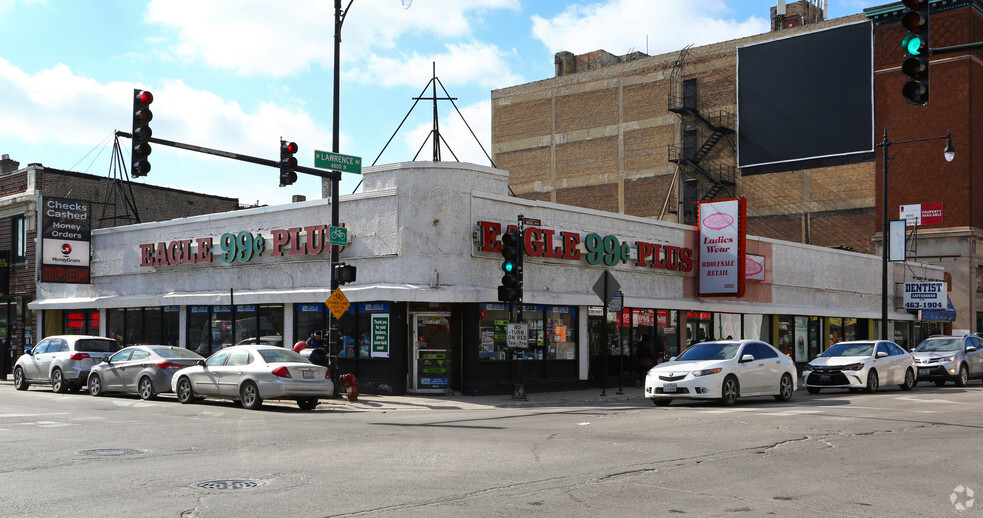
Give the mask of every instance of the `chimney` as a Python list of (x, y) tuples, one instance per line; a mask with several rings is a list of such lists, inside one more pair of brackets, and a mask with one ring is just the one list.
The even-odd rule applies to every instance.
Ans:
[(575, 55), (568, 51), (563, 51), (555, 53), (555, 76), (558, 77), (571, 74), (576, 72), (576, 66)]
[(291, 199), (292, 203), (296, 203), (306, 201), (306, 196), (304, 195), (293, 195)]
[(19, 162), (10, 159), (9, 154), (3, 154), (0, 158), (0, 174), (6, 174), (10, 173), (19, 169)]

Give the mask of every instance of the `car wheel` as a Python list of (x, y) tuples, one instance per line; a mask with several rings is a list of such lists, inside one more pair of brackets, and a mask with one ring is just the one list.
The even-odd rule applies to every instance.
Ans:
[(902, 390), (906, 391), (910, 390), (914, 387), (915, 383), (914, 374), (911, 368), (908, 368), (905, 373), (904, 382), (900, 385), (899, 385)]
[(739, 384), (737, 380), (734, 376), (729, 376), (724, 379), (721, 392), (722, 396), (720, 401), (723, 405), (727, 406), (734, 405), (739, 395)]
[(51, 378), (51, 382), (52, 390), (56, 393), (63, 393), (67, 392), (68, 387), (64, 381), (63, 374), (61, 370), (56, 368), (52, 372)]
[(667, 398), (653, 398), (652, 401), (655, 406), (665, 407), (670, 405), (670, 404), (672, 400)]
[(807, 392), (811, 394), (819, 394), (821, 389), (816, 387), (807, 387)]
[(240, 389), (240, 401), (244, 409), (253, 410), (260, 408), (262, 405), (262, 400), (257, 387), (252, 381), (245, 381)]
[(179, 378), (176, 388), (176, 395), (179, 402), (185, 404), (193, 402), (198, 399), (195, 395), (190, 380), (186, 377)]
[(152, 381), (149, 377), (145, 376), (140, 379), (138, 386), (138, 392), (141, 399), (146, 400), (153, 399), (156, 395), (153, 385)]
[(791, 376), (785, 373), (780, 381), (778, 394), (774, 396), (777, 401), (784, 402), (790, 401), (792, 399), (793, 391), (793, 384)]
[(21, 391), (29, 389), (30, 384), (25, 378), (22, 368), (18, 367), (14, 369), (14, 388)]
[(941, 387), (945, 385), (947, 381), (943, 380), (936, 380), (935, 383), (936, 386)]
[(319, 402), (317, 398), (302, 398), (297, 400), (298, 407), (303, 410), (309, 411), (313, 410), (317, 407)]
[(872, 393), (876, 392), (879, 387), (879, 381), (876, 369), (869, 372), (867, 379), (866, 388), (866, 393)]
[(962, 364), (960, 367), (958, 376), (955, 381), (956, 386), (961, 387), (965, 387), (968, 383), (969, 376), (968, 374), (968, 370), (965, 364)]
[(92, 374), (89, 378), (87, 384), (89, 393), (93, 396), (100, 396), (104, 395), (103, 388), (101, 382), (101, 377), (97, 374)]

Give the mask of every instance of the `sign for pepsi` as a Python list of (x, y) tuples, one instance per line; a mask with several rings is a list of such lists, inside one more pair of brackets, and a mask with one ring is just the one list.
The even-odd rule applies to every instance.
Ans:
[(41, 262), (40, 281), (45, 282), (72, 283), (89, 283), (91, 220), (91, 213), (88, 203), (84, 201), (63, 198), (43, 197), (39, 207), (41, 226)]

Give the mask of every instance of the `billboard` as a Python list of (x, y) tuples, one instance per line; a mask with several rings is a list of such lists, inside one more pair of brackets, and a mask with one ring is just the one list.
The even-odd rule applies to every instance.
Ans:
[[(860, 22), (744, 46), (737, 49), (738, 163), (743, 175), (783, 170), (781, 164), (813, 159), (868, 160), (874, 149), (873, 113), (873, 35), (871, 22)], [(757, 166), (772, 166), (748, 170)]]
[(746, 257), (746, 200), (742, 198), (699, 202), (699, 278), (699, 296), (743, 296), (745, 289)]
[(42, 197), (39, 207), (39, 220), (41, 224), (41, 238), (39, 280), (43, 282), (86, 284), (90, 283), (90, 209), (87, 202), (64, 198)]

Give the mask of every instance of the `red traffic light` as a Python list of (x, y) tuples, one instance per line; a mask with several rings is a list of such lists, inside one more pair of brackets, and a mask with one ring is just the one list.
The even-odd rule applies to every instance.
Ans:
[(153, 94), (150, 92), (141, 90), (136, 94), (135, 103), (140, 106), (146, 106), (150, 105), (153, 101)]
[(286, 153), (293, 154), (297, 153), (299, 149), (298, 145), (294, 142), (288, 142), (290, 143), (285, 143), (284, 146), (283, 152)]

